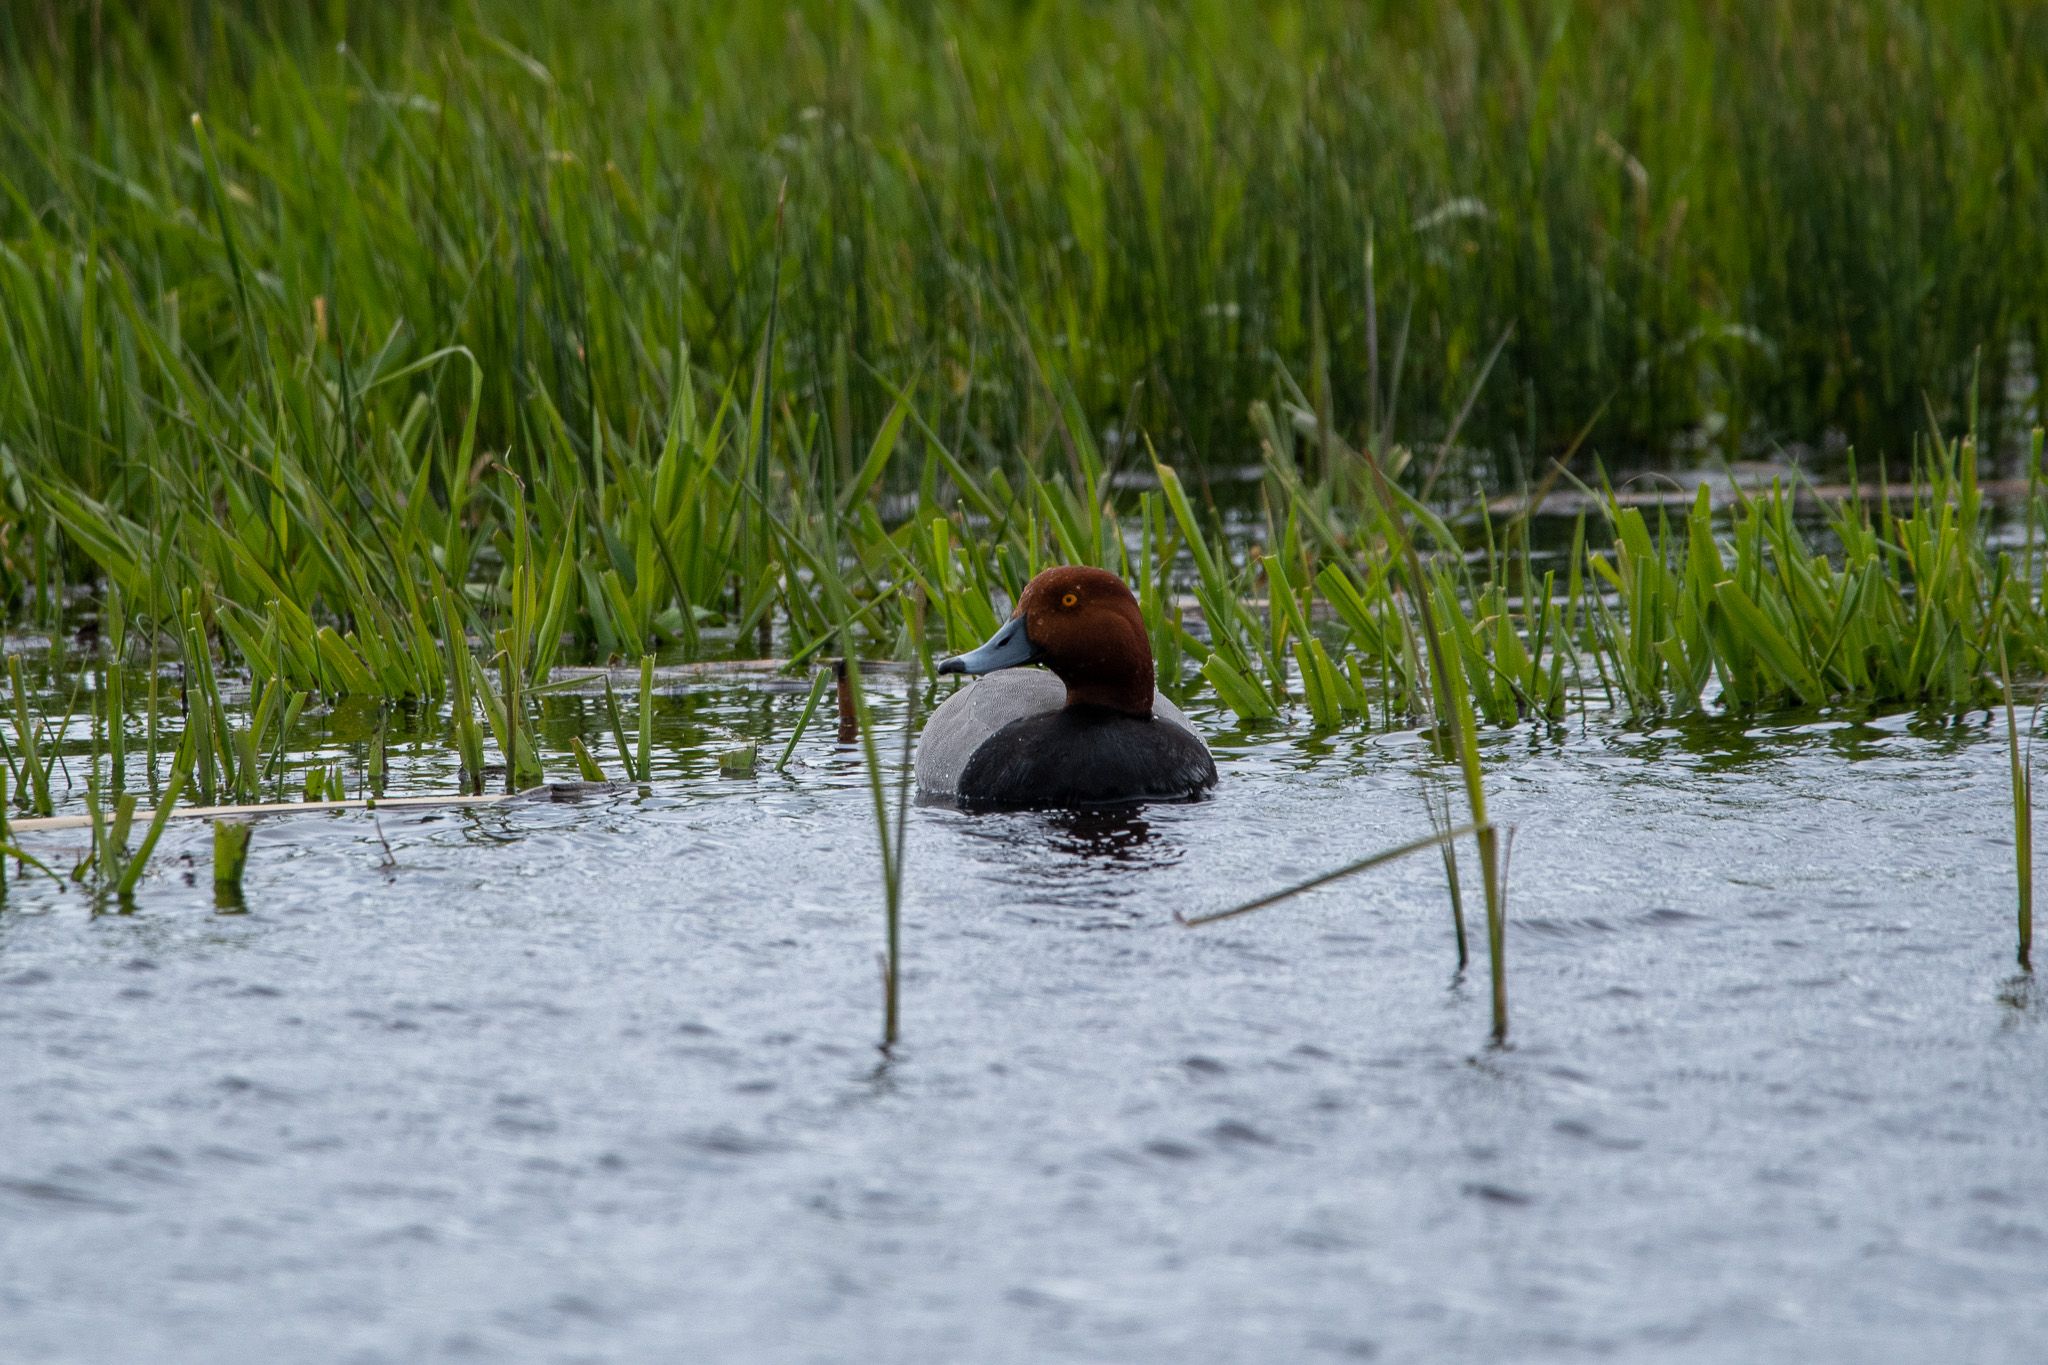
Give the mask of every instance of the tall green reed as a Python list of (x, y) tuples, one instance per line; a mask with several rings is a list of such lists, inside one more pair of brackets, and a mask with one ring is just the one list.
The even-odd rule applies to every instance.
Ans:
[(2013, 808), (2017, 901), (2017, 961), (2022, 971), (2032, 973), (2031, 953), (2033, 910), (2033, 783), (2028, 753), (2022, 748), (2008, 665), (2001, 653), (2000, 666), (2010, 766), (2010, 789)]
[(884, 900), (884, 949), (881, 962), (884, 1001), (881, 1047), (885, 1054), (893, 1049), (900, 1037), (901, 917), (913, 744), (916, 731), (918, 679), (914, 673), (907, 688), (903, 743), (898, 760), (893, 813), (875, 734), (874, 719), (858, 657), (849, 651), (843, 658), (872, 803), (882, 868)]
[[(1275, 356), (1304, 378), (1305, 410), (1355, 444), (1403, 441), (1435, 459), (1473, 378), (1499, 348), (1467, 429), (1530, 474), (1596, 410), (1609, 448), (1703, 433), (1735, 450), (1752, 433), (1898, 435), (1916, 422), (1923, 391), (1958, 414), (1976, 351), (2040, 376), (2039, 318), (2048, 19), (1992, 0), (1940, 0), (1910, 9), (1818, 0), (1788, 26), (1771, 0), (1532, 13), (1473, 0), (1436, 4), (955, 5), (940, 11), (830, 6), (581, 9), (500, 1), (243, 17), (142, 0), (73, 30), (0, 29), (12, 123), (0, 146), (7, 324), (42, 419), (21, 446), (39, 462), (71, 431), (82, 459), (111, 476), (139, 446), (198, 447), (161, 419), (182, 399), (199, 432), (282, 433), (335, 397), (349, 434), (306, 462), (338, 475), (404, 423), (380, 412), (375, 383), (403, 360), (459, 338), (486, 375), (475, 415), (483, 448), (534, 459), (559, 440), (593, 466), (673, 394), (675, 341), (720, 375), (749, 372), (775, 312), (772, 383), (739, 389), (795, 398), (830, 476), (846, 484), (898, 386), (927, 375), (945, 387), (953, 447), (1037, 450), (1066, 420), (1173, 434), (1175, 462), (1232, 461)], [(456, 421), (464, 396), (452, 385), (431, 394), (428, 427)], [(467, 476), (450, 458), (428, 476), (437, 487)], [(1035, 381), (1053, 355), (1068, 358), (1061, 383)]]
[(1509, 1021), (1505, 956), (1506, 862), (1501, 849), (1499, 829), (1489, 819), (1482, 762), (1478, 750), (1477, 720), (1463, 667), (1453, 667), (1434, 598), (1433, 585), (1424, 570), (1399, 503), (1373, 452), (1362, 452), (1379, 498), (1390, 555), (1405, 567), (1409, 589), (1435, 688), (1437, 728), (1461, 774), (1474, 838), (1478, 848), (1485, 906), (1493, 1040), (1497, 1045), (1506, 1043)]

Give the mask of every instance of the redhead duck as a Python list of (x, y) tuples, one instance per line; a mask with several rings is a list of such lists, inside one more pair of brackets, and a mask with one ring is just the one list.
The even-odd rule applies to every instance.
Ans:
[[(1153, 655), (1136, 598), (1122, 579), (1097, 568), (1065, 566), (1042, 571), (1024, 588), (1013, 615), (985, 645), (939, 664), (939, 673), (992, 674), (950, 696), (931, 717), (920, 740), (915, 769), (921, 793), (971, 809), (1090, 806), (1193, 798), (1214, 785), (1218, 776), (1208, 749), (1188, 718), (1155, 690)], [(1041, 662), (1047, 671), (1020, 667)]]

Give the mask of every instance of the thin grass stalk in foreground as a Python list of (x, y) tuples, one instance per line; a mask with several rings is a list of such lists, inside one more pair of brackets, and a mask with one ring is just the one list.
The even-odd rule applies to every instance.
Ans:
[(29, 799), (28, 808), (31, 814), (46, 816), (54, 812), (54, 803), (50, 785), (50, 768), (41, 760), (37, 740), (37, 721), (30, 711), (19, 658), (11, 655), (7, 662), (12, 689), (16, 727), (16, 743), (21, 755), (22, 779), (21, 785)]
[[(914, 670), (906, 694), (903, 741), (899, 757), (896, 799), (893, 880), (887, 923), (887, 1009), (886, 1032), (891, 1046), (898, 1032), (900, 1009), (901, 945), (901, 901), (908, 812), (917, 724), (918, 682)], [(917, 617), (921, 628), (922, 612)]]
[(797, 745), (812, 719), (833, 676), (831, 672), (821, 669), (816, 672), (809, 696), (794, 728), (775, 766), (775, 772), (785, 771)]
[(1442, 691), (1442, 704), (1451, 714), (1438, 716), (1438, 724), (1450, 726), (1464, 779), (1472, 828), (1479, 849), (1486, 908), (1492, 1007), (1492, 1034), (1497, 1044), (1506, 1042), (1509, 1022), (1505, 979), (1503, 890), (1496, 828), (1489, 821), (1477, 743), (1477, 727), (1462, 669), (1450, 661), (1431, 604), (1432, 593), (1396, 497), (1373, 451), (1362, 451), (1377, 494), (1392, 546), (1407, 572), (1410, 587), (1430, 657), (1430, 668)]
[(185, 739), (174, 754), (168, 780), (162, 796), (157, 804), (140, 846), (128, 861), (115, 888), (116, 897), (124, 903), (131, 900), (135, 888), (158, 842), (192, 770), (194, 758), (194, 739)]
[(642, 657), (640, 665), (639, 709), (635, 766), (637, 778), (642, 784), (651, 781), (651, 752), (653, 721), (653, 697), (654, 655), (648, 654)]
[(2001, 636), (2000, 649), (2000, 678), (2003, 689), (2009, 749), (2014, 826), (2017, 890), (2017, 960), (2022, 971), (2031, 973), (2032, 900), (2033, 896), (2032, 833), (2032, 789), (2031, 772), (2021, 746), (2006, 650)]
[(1200, 927), (1262, 909), (1339, 880), (1478, 832), (1481, 827), (1468, 824), (1453, 829), (1441, 830), (1399, 846), (1379, 852), (1335, 870), (1321, 874), (1281, 890), (1223, 911), (1189, 917), (1176, 910), (1175, 919), (1187, 927)]
[(845, 640), (844, 677), (851, 699), (865, 759), (883, 865), (886, 945), (883, 963), (884, 1005), (882, 1051), (890, 1052), (900, 1036), (900, 966), (903, 859), (913, 743), (916, 727), (916, 688), (914, 679), (907, 701), (893, 834), (870, 708), (858, 659), (851, 651), (850, 639)]
[(105, 683), (104, 708), (112, 793), (117, 797), (124, 793), (126, 785), (125, 676), (127, 621), (124, 602), (118, 587), (109, 587), (103, 612), (103, 633), (107, 643), (109, 660), (104, 677)]
[[(1457, 970), (1461, 975), (1469, 967), (1469, 946), (1462, 899), (1462, 888), (1454, 839), (1444, 838), (1441, 849), (1452, 912), (1457, 952)], [(1450, 797), (1431, 781), (1425, 790), (1425, 805), (1432, 827), (1441, 833), (1451, 828)]]
[(84, 881), (87, 870), (91, 869), (97, 875), (103, 872), (110, 858), (105, 832), (105, 822), (98, 793), (97, 772), (88, 772), (86, 795), (86, 807), (89, 823), (90, 840), (89, 849), (85, 859), (74, 867), (73, 880)]

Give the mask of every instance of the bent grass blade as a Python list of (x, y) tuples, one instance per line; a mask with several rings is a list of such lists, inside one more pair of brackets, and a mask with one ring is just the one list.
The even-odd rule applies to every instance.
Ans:
[(1446, 844), (1455, 839), (1480, 833), (1484, 827), (1468, 824), (1452, 829), (1442, 830), (1375, 854), (1269, 894), (1225, 910), (1188, 917), (1178, 910), (1174, 911), (1177, 922), (1191, 928), (1209, 925), (1264, 909), (1343, 879)]

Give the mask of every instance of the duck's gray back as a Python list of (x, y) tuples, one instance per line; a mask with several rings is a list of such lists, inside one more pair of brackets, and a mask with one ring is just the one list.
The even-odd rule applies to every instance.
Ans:
[[(943, 797), (958, 796), (960, 777), (978, 747), (1006, 725), (1029, 716), (1061, 709), (1066, 703), (1066, 688), (1053, 674), (1039, 667), (1007, 669), (981, 677), (953, 694), (932, 715), (920, 735), (915, 767), (918, 786), (922, 794)], [(1200, 737), (1191, 721), (1169, 700), (1155, 691), (1153, 700), (1154, 718), (1173, 723)]]

